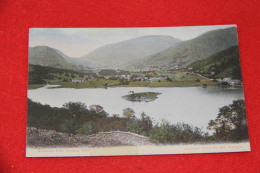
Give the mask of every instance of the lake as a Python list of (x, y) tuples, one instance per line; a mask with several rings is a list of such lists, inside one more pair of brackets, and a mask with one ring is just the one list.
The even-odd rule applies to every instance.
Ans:
[[(101, 105), (109, 115), (116, 114), (122, 115), (123, 109), (128, 107), (134, 109), (138, 118), (142, 112), (144, 112), (158, 122), (162, 120), (166, 120), (173, 123), (184, 122), (199, 127), (203, 127), (203, 131), (207, 131), (206, 128), (209, 120), (216, 118), (220, 107), (231, 104), (233, 100), (240, 99), (244, 99), (243, 89), (240, 88), (236, 89), (225, 89), (218, 87), (210, 87), (206, 88), (198, 87), (173, 87), (169, 88), (163, 87), (156, 88), (142, 87), (118, 87), (105, 89), (103, 88), (86, 88), (82, 89), (66, 88), (56, 88), (48, 89), (47, 86), (32, 90), (28, 90), (28, 97), (34, 101), (49, 105), (55, 107), (62, 107), (63, 104), (70, 101), (79, 101), (84, 103), (88, 106), (96, 104)], [(129, 95), (129, 91), (140, 92), (157, 92), (162, 93), (157, 99), (151, 102), (134, 102), (127, 101), (120, 96)]]

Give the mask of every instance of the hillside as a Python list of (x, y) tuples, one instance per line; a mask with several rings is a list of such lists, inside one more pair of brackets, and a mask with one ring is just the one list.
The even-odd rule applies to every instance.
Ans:
[(75, 66), (73, 63), (73, 58), (71, 58), (64, 54), (60, 51), (56, 49), (45, 46), (38, 46), (30, 48), (29, 49), (29, 64), (39, 65), (51, 67), (67, 69), (79, 69), (80, 67)]
[(29, 82), (28, 80), (29, 85), (38, 84), (44, 84), (54, 82), (67, 82), (72, 80), (73, 79), (80, 79), (84, 78), (84, 75), (96, 76), (94, 75), (96, 74), (90, 71), (88, 72), (80, 72), (75, 70), (65, 69), (50, 67), (43, 66), (39, 65), (35, 65), (29, 64), (29, 73), (28, 71), (29, 77)]
[(227, 77), (231, 77), (235, 79), (241, 79), (241, 74), (239, 57), (239, 53), (238, 46), (233, 46), (225, 50), (219, 52), (205, 59), (196, 61), (188, 66), (187, 69), (192, 69), (192, 71), (203, 74), (203, 75), (211, 77), (222, 78)]
[(158, 52), (166, 49), (175, 45), (181, 41), (170, 36), (164, 36), (156, 35), (154, 36), (145, 36), (116, 43), (114, 44), (108, 44), (98, 48), (86, 55), (79, 59), (82, 62), (86, 64), (90, 62), (94, 63), (96, 67), (103, 68), (120, 68), (124, 67), (141, 59), (147, 56)]
[(148, 56), (143, 60), (142, 60), (137, 63), (135, 63), (127, 67), (132, 69), (137, 68), (143, 68), (151, 66), (163, 66), (167, 68), (178, 66), (179, 67), (184, 67), (194, 62), (208, 57), (222, 50), (226, 49), (230, 47), (238, 44), (237, 39), (237, 33), (235, 27), (231, 27), (226, 29), (221, 29), (207, 32), (191, 40), (181, 42), (177, 45), (164, 50), (152, 55)]

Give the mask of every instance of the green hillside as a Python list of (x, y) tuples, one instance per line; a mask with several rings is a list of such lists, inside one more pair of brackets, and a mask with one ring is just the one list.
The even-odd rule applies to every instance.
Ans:
[(61, 52), (55, 49), (45, 46), (35, 46), (37, 47), (30, 48), (29, 51), (29, 64), (39, 65), (53, 67), (58, 68), (73, 69), (77, 68), (73, 64), (67, 61), (65, 55), (61, 53)]
[(115, 43), (113, 44), (107, 44), (96, 49), (79, 59), (77, 60), (81, 60), (83, 64), (89, 65), (89, 61), (93, 63), (98, 68), (105, 68), (112, 69), (123, 68), (128, 65), (134, 63), (139, 60), (145, 57), (166, 49), (175, 45), (182, 41), (174, 37), (169, 36), (157, 35), (148, 35)]
[(241, 74), (239, 56), (238, 46), (233, 46), (225, 50), (219, 52), (205, 59), (201, 60), (199, 60), (187, 66), (186, 70), (188, 70), (202, 74), (205, 76), (216, 78), (220, 78), (231, 77), (235, 79), (240, 79), (241, 81)]
[(237, 33), (235, 27), (231, 27), (226, 29), (221, 29), (207, 32), (191, 40), (181, 42), (177, 45), (147, 57), (143, 60), (128, 66), (128, 68), (139, 69), (151, 66), (160, 66), (164, 68), (169, 68), (177, 66), (180, 67), (185, 67), (193, 62), (206, 58), (222, 50), (224, 50), (230, 47), (238, 44), (237, 39)]
[(39, 87), (47, 83), (64, 82), (69, 82), (73, 79), (83, 79), (85, 75), (94, 76), (95, 76), (95, 73), (88, 72), (81, 72), (73, 70), (66, 69), (62, 69), (50, 67), (47, 67), (38, 65), (34, 65), (30, 64), (29, 67), (29, 79), (28, 84), (29, 82), (29, 88), (34, 88)]

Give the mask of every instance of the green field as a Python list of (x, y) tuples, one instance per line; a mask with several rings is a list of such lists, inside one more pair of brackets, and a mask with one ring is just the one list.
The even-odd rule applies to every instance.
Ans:
[(28, 89), (35, 89), (43, 87), (45, 84), (30, 84), (32, 85), (28, 85)]
[[(88, 81), (84, 82), (65, 82), (62, 80), (48, 80), (48, 84), (61, 85), (60, 87), (63, 88), (97, 88), (118, 87), (190, 87), (203, 86), (201, 85), (205, 84), (208, 86), (215, 86), (219, 84), (218, 82), (214, 82), (210, 80), (201, 77), (197, 75), (186, 74), (184, 73), (179, 72), (177, 73), (169, 73), (166, 75), (170, 76), (170, 80), (162, 79), (163, 80), (153, 81), (136, 81), (130, 80), (123, 82), (119, 80), (114, 80), (101, 78), (97, 78), (89, 79)], [(33, 89), (38, 88), (43, 86), (45, 84), (35, 84), (33, 85), (29, 85), (29, 89)]]

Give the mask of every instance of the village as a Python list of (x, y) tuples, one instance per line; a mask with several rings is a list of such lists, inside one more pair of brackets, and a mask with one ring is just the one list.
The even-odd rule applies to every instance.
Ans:
[(81, 78), (77, 78), (71, 79), (71, 82), (86, 82), (90, 79), (100, 78), (101, 79), (115, 80), (134, 81), (146, 81), (151, 82), (163, 80), (165, 80), (169, 77), (165, 74), (156, 72), (155, 70), (143, 70), (133, 71), (117, 70), (107, 69), (104, 69), (100, 70), (95, 70), (95, 72), (86, 74)]
[(232, 77), (218, 78), (212, 78), (204, 76), (200, 73), (194, 72), (192, 68), (190, 68), (187, 70), (180, 70), (178, 66), (169, 70), (163, 70), (155, 66), (150, 68), (145, 68), (141, 70), (131, 70), (133, 71), (120, 70), (106, 69), (96, 70), (92, 73), (84, 74), (84, 77), (78, 78), (72, 78), (71, 81), (73, 83), (85, 83), (85, 82), (97, 79), (109, 81), (120, 81), (122, 84), (127, 85), (131, 82), (137, 82), (147, 83), (152, 84), (152, 83), (156, 84), (161, 83), (163, 87), (165, 81), (173, 83), (177, 83), (181, 81), (181, 80), (192, 83), (198, 83), (202, 82), (201, 86), (213, 85), (230, 86), (236, 86), (234, 87), (242, 86), (241, 80), (235, 79), (230, 78)]

